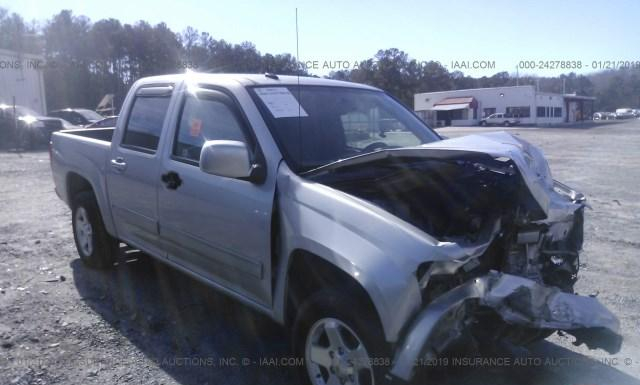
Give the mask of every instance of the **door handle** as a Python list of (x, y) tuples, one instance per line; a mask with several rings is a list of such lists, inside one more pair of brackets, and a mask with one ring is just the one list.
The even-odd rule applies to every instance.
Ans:
[(182, 183), (182, 181), (178, 173), (177, 173), (173, 171), (170, 171), (166, 173), (161, 175), (161, 179), (165, 184), (168, 189), (176, 190)]
[(122, 157), (118, 157), (110, 160), (110, 163), (113, 168), (120, 172), (124, 171), (126, 169), (127, 165), (127, 164)]

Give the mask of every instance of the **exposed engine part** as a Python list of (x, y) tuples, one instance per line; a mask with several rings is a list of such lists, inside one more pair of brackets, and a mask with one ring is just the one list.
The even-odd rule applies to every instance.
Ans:
[(518, 231), (515, 241), (510, 244), (501, 271), (528, 278), (536, 282), (557, 287), (567, 292), (573, 292), (573, 286), (577, 280), (579, 265), (579, 252), (582, 246), (583, 207), (575, 212), (571, 221), (552, 225), (549, 229), (545, 226), (540, 226), (536, 229)]
[(514, 213), (522, 212), (533, 218), (542, 218), (539, 210), (512, 162), (498, 161), (486, 155), (458, 155), (455, 159), (391, 158), (372, 162), (365, 167), (345, 167), (310, 177), (316, 181), (369, 201), (441, 240), (463, 237), (475, 241), (485, 228), (493, 226), (495, 218), (505, 217), (514, 220)]

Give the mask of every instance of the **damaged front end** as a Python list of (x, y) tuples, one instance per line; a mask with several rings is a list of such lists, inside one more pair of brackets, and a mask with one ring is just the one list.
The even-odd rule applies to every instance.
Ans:
[[(562, 291), (554, 287), (542, 285), (526, 278), (493, 271), (484, 276), (473, 279), (439, 296), (416, 317), (395, 357), (390, 377), (407, 381), (411, 379), (417, 362), (434, 358), (447, 349), (452, 342), (463, 334), (473, 318), (483, 310), (490, 309), (500, 316), (505, 325), (512, 325), (512, 331), (530, 332), (563, 330), (576, 337), (576, 344), (584, 343), (590, 348), (601, 348), (612, 354), (619, 351), (622, 339), (619, 334), (619, 320), (595, 298), (580, 296)], [(488, 328), (501, 329), (496, 325), (484, 325)]]
[(415, 272), (421, 290), (423, 307), (413, 318), (398, 346), (390, 377), (405, 380), (411, 379), (416, 361), (438, 356), (459, 338), (470, 333), (471, 325), (493, 339), (507, 339), (514, 344), (526, 344), (546, 337), (558, 329), (576, 336), (576, 343), (584, 343), (590, 348), (601, 348), (613, 354), (620, 349), (619, 321), (596, 298), (574, 295), (573, 287), (577, 279), (580, 251), (582, 247), (585, 197), (552, 179), (547, 163), (539, 149), (505, 132), (447, 140), (412, 148), (390, 149), (340, 161), (309, 173), (308, 178), (372, 203), (417, 227), (437, 240), (437, 246), (448, 258), (425, 258)]

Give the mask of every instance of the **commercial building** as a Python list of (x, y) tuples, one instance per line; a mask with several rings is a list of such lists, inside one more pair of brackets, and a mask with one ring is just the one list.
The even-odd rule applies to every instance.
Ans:
[(504, 113), (519, 119), (521, 124), (540, 125), (563, 123), (590, 119), (593, 113), (593, 103), (596, 98), (571, 94), (557, 94), (537, 91), (534, 85), (521, 86), (484, 88), (423, 93), (414, 95), (414, 109), (419, 116), (433, 127), (455, 125), (462, 126), (479, 124), (480, 120), (494, 113)]
[(46, 104), (43, 74), (44, 60), (41, 56), (16, 52), (8, 50), (0, 49), (0, 104), (5, 104), (10, 105), (15, 102), (16, 105), (24, 106), (44, 115), (47, 111)]

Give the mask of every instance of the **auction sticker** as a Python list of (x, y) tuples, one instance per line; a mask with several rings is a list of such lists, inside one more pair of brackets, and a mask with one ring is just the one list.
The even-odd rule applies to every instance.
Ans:
[(306, 117), (308, 116), (306, 112), (298, 102), (292, 93), (285, 87), (262, 87), (254, 89), (256, 93), (267, 107), (271, 113), (275, 118), (297, 117), (299, 116)]

